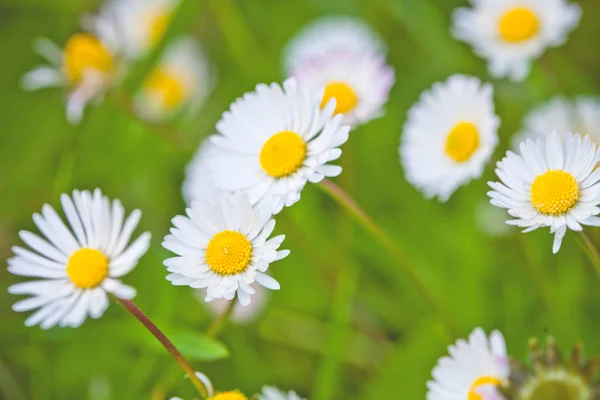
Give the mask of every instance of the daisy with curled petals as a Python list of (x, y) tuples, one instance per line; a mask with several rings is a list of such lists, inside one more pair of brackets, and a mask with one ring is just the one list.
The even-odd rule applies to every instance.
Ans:
[(559, 46), (565, 42), (568, 35), (579, 23), (581, 12), (580, 6), (565, 0), (471, 0), (472, 8), (458, 8), (453, 15), (453, 33), (456, 38), (470, 44), (478, 55), (487, 59), (490, 73), (495, 77), (507, 77), (518, 82), (529, 75), (531, 60), (541, 57), (546, 48)]
[(199, 44), (192, 37), (182, 37), (171, 43), (154, 69), (149, 75), (143, 85), (141, 90), (135, 98), (134, 106), (138, 114), (147, 120), (158, 121), (171, 116), (185, 109), (190, 113), (196, 111), (202, 104), (214, 86), (214, 81), (209, 64)]
[(445, 82), (436, 84), (429, 90), (423, 93), (418, 102), (409, 111), (401, 141), (400, 152), (401, 159), (408, 181), (421, 190), (427, 198), (436, 196), (442, 201), (446, 201), (458, 187), (481, 175), (486, 163), (490, 158), (498, 141), (497, 131), (500, 119), (494, 114), (493, 89), (489, 84), (482, 84), (477, 78), (459, 75), (454, 75)]
[(89, 191), (74, 191), (72, 197), (65, 194), (61, 195), (61, 201), (69, 226), (65, 225), (54, 209), (48, 205), (44, 205), (41, 214), (34, 214), (33, 220), (45, 238), (27, 231), (20, 231), (20, 237), (33, 251), (20, 247), (12, 248), (16, 256), (9, 260), (9, 272), (20, 276), (42, 278), (38, 280), (15, 284), (8, 289), (11, 294), (32, 296), (14, 304), (13, 309), (18, 312), (39, 309), (26, 320), (25, 325), (30, 326), (39, 324), (44, 330), (56, 325), (75, 327), (81, 325), (87, 316), (98, 319), (108, 306), (107, 292), (121, 298), (128, 299), (135, 297), (135, 290), (121, 283), (119, 278), (130, 272), (148, 248), (151, 234), (145, 233), (138, 237), (131, 245), (127, 245), (141, 217), (141, 211), (135, 210), (125, 220), (125, 211), (119, 200), (110, 201), (97, 188), (92, 195)]
[(259, 400), (304, 400), (295, 393), (294, 391), (284, 392), (274, 387), (268, 386), (264, 386), (262, 392), (259, 396), (258, 395)]
[(245, 306), (249, 304), (255, 291), (251, 285), (256, 282), (272, 290), (279, 290), (280, 284), (266, 273), (270, 263), (283, 259), (289, 254), (288, 250), (278, 250), (284, 238), (284, 234), (269, 239), (276, 222), (253, 209), (245, 193), (222, 193), (214, 199), (205, 199), (192, 202), (191, 208), (187, 208), (187, 216), (176, 216), (172, 221), (175, 227), (171, 229), (171, 234), (166, 236), (162, 246), (175, 253), (177, 257), (167, 259), (164, 263), (170, 273), (166, 278), (175, 285), (187, 285), (193, 288), (206, 288), (206, 302), (222, 298), (230, 300), (237, 294), (240, 303)]
[(541, 227), (550, 227), (550, 232), (554, 234), (553, 253), (557, 253), (567, 230), (582, 231), (582, 225), (600, 226), (600, 220), (597, 216), (600, 212), (600, 169), (595, 168), (600, 159), (600, 152), (587, 135), (583, 138), (579, 135), (568, 134), (562, 143), (560, 137), (556, 132), (533, 141), (529, 139), (520, 144), (520, 155), (510, 151), (497, 165), (496, 173), (501, 182), (488, 182), (493, 191), (487, 192), (493, 205), (507, 209), (509, 214), (514, 218), (506, 223), (524, 228), (525, 233)]
[(341, 156), (340, 146), (348, 139), (349, 126), (342, 125), (342, 115), (333, 116), (335, 101), (330, 101), (323, 109), (321, 105), (323, 90), (313, 91), (296, 83), (296, 79), (290, 78), (284, 82), (283, 87), (275, 83), (270, 85), (259, 84), (254, 92), (248, 93), (233, 103), (229, 111), (225, 112), (217, 125), (218, 133), (210, 139), (215, 148), (215, 156), (211, 158), (209, 167), (213, 184), (220, 189), (232, 191), (243, 190), (247, 192), (251, 202), (259, 207), (269, 207), (272, 213), (278, 213), (285, 206), (289, 206), (300, 200), (300, 193), (307, 182), (319, 182), (325, 177), (332, 177), (341, 174), (341, 167), (327, 164)]
[(483, 397), (484, 393), (489, 393), (491, 388), (505, 383), (509, 376), (508, 360), (504, 338), (500, 332), (495, 331), (488, 337), (482, 329), (476, 328), (471, 334), (467, 341), (461, 339), (449, 347), (449, 355), (441, 358), (432, 373), (434, 380), (427, 382), (428, 391), (426, 400), (477, 400), (490, 399), (487, 397)]

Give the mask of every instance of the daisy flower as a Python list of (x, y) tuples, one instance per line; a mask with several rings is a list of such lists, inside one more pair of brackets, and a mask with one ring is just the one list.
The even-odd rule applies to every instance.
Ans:
[(134, 106), (139, 115), (146, 119), (154, 121), (161, 120), (185, 109), (191, 112), (196, 111), (203, 103), (214, 86), (214, 81), (209, 64), (199, 44), (192, 37), (183, 37), (172, 42), (166, 50), (158, 64), (145, 80), (141, 90), (135, 98)]
[(9, 260), (8, 271), (16, 275), (41, 279), (12, 285), (8, 291), (13, 294), (32, 296), (14, 304), (13, 309), (19, 312), (39, 309), (26, 320), (25, 325), (30, 326), (39, 324), (44, 330), (56, 325), (75, 327), (81, 325), (87, 316), (98, 319), (108, 306), (107, 292), (119, 297), (129, 299), (135, 297), (135, 290), (118, 280), (133, 269), (142, 255), (147, 251), (151, 237), (149, 233), (142, 234), (131, 245), (127, 245), (141, 217), (141, 211), (135, 210), (125, 219), (125, 211), (119, 200), (110, 201), (97, 188), (92, 195), (89, 191), (74, 191), (72, 197), (65, 194), (61, 195), (61, 203), (69, 225), (65, 225), (54, 209), (48, 205), (44, 205), (41, 214), (34, 214), (33, 219), (45, 239), (29, 231), (20, 231), (19, 236), (33, 251), (20, 247), (12, 248), (16, 256)]
[(259, 400), (305, 400), (300, 397), (293, 391), (283, 392), (276, 388), (275, 387), (265, 386), (262, 391), (262, 393), (258, 396)]
[(574, 231), (582, 231), (582, 225), (600, 226), (600, 220), (597, 216), (600, 212), (600, 183), (600, 169), (595, 168), (600, 159), (600, 152), (587, 135), (583, 138), (579, 135), (568, 134), (562, 143), (560, 136), (555, 132), (549, 135), (543, 136), (534, 141), (530, 139), (520, 144), (520, 155), (508, 150), (506, 156), (497, 165), (496, 173), (501, 182), (488, 182), (493, 191), (487, 192), (493, 205), (507, 209), (509, 214), (514, 218), (506, 223), (524, 228), (526, 233), (541, 227), (550, 227), (550, 232), (554, 234), (553, 253), (557, 253), (560, 248), (562, 240), (568, 228)]
[(559, 46), (565, 42), (569, 33), (576, 27), (580, 20), (581, 10), (577, 4), (570, 3), (566, 0), (471, 0), (472, 8), (458, 8), (453, 15), (453, 35), (458, 39), (470, 44), (478, 55), (488, 60), (489, 71), (495, 77), (508, 77), (513, 80), (518, 81), (525, 79), (529, 74), (531, 61), (540, 57), (546, 48)]
[(506, 382), (509, 375), (508, 360), (504, 338), (500, 332), (495, 331), (488, 337), (482, 329), (476, 328), (471, 334), (467, 341), (460, 339), (453, 345), (449, 347), (449, 355), (441, 358), (432, 373), (434, 380), (427, 383), (428, 391), (426, 400), (442, 400), (457, 399), (482, 400), (481, 393), (484, 393), (489, 386), (497, 386)]
[(195, 200), (201, 200), (206, 198), (215, 199), (219, 192), (213, 184), (210, 178), (210, 174), (209, 165), (212, 157), (214, 157), (214, 147), (208, 139), (201, 143), (192, 159), (188, 164), (185, 171), (185, 176), (182, 188), (183, 198), (188, 205)]
[(218, 133), (210, 139), (215, 148), (215, 157), (211, 158), (209, 166), (212, 184), (223, 190), (243, 190), (247, 192), (251, 202), (259, 207), (269, 207), (275, 215), (285, 206), (289, 206), (300, 200), (300, 193), (307, 182), (319, 182), (325, 177), (332, 177), (341, 174), (341, 167), (327, 164), (341, 156), (340, 146), (348, 139), (349, 126), (342, 125), (342, 115), (333, 116), (335, 101), (330, 101), (325, 107), (321, 108), (322, 90), (313, 91), (297, 84), (292, 77), (284, 82), (283, 87), (275, 83), (270, 85), (258, 84), (256, 90), (235, 101), (217, 124)]
[(70, 37), (62, 50), (50, 40), (42, 38), (36, 41), (34, 47), (35, 51), (48, 60), (51, 64), (38, 67), (24, 75), (21, 86), (26, 90), (31, 91), (47, 87), (64, 87), (67, 92), (66, 117), (70, 123), (77, 123), (81, 120), (85, 106), (92, 100), (101, 100), (108, 89), (117, 82), (121, 74), (122, 66), (118, 57), (118, 47), (113, 38), (100, 31), (93, 33), (77, 33)]
[(529, 138), (534, 140), (539, 137), (547, 135), (556, 130), (562, 141), (570, 132), (578, 132), (589, 135), (591, 140), (596, 144), (600, 144), (600, 99), (588, 97), (579, 97), (572, 101), (559, 96), (551, 100), (547, 103), (536, 108), (525, 117), (523, 130), (513, 138), (514, 148), (518, 148), (519, 144)]
[(188, 216), (176, 216), (172, 221), (174, 226), (171, 230), (171, 234), (166, 236), (162, 246), (175, 253), (176, 257), (165, 260), (164, 264), (171, 274), (166, 277), (175, 285), (187, 285), (193, 288), (206, 288), (206, 302), (222, 298), (230, 300), (237, 294), (240, 303), (245, 306), (249, 304), (255, 291), (251, 285), (255, 282), (276, 291), (281, 287), (277, 281), (265, 273), (272, 262), (283, 259), (289, 254), (288, 250), (278, 250), (284, 238), (284, 234), (269, 239), (275, 225), (275, 221), (265, 217), (253, 209), (245, 193), (222, 193), (216, 200), (208, 199), (193, 201), (191, 207), (186, 210)]
[(482, 85), (477, 78), (459, 75), (454, 75), (445, 82), (434, 84), (432, 88), (421, 95), (419, 101), (408, 111), (408, 118), (405, 124), (400, 147), (400, 155), (408, 181), (421, 190), (428, 199), (435, 196), (445, 202), (458, 187), (481, 175), (486, 164), (490, 158), (498, 141), (497, 131), (500, 119), (494, 114), (493, 89), (489, 84)]

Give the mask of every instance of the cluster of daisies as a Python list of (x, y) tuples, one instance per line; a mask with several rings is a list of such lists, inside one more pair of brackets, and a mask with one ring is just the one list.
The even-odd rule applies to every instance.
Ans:
[[(187, 169), (182, 193), (189, 206), (185, 215), (176, 216), (162, 246), (176, 255), (164, 261), (170, 283), (203, 290), (205, 302), (236, 302), (246, 307), (266, 289), (278, 290), (281, 286), (268, 272), (271, 264), (288, 256), (290, 251), (280, 249), (285, 235), (273, 236), (276, 214), (299, 201), (304, 187), (343, 172), (335, 163), (352, 129), (382, 115), (396, 76), (386, 59), (387, 48), (377, 33), (357, 19), (327, 16), (304, 28), (286, 47), (283, 68), (287, 78), (283, 83), (261, 84), (233, 102), (216, 125), (216, 133), (202, 142)], [(150, 235), (146, 232), (130, 242), (141, 215), (138, 209), (127, 216), (119, 200), (110, 200), (98, 190), (62, 194), (61, 203), (68, 225), (49, 204), (33, 218), (43, 237), (24, 231), (19, 234), (30, 249), (15, 246), (8, 270), (17, 275), (40, 279), (11, 285), (10, 293), (30, 296), (14, 305), (16, 311), (36, 310), (26, 321), (26, 325), (78, 327), (87, 317), (100, 318), (108, 304), (108, 294), (129, 300), (136, 292), (119, 279), (132, 270), (149, 247)], [(600, 161), (600, 101), (588, 97), (570, 101), (559, 97), (529, 115), (514, 146), (497, 165), (498, 182), (489, 182), (491, 204), (506, 209), (513, 219), (507, 222), (528, 231), (547, 226), (554, 235), (553, 251), (557, 253), (567, 229), (582, 231), (582, 225), (600, 226), (600, 170), (595, 168)], [(459, 187), (481, 176), (497, 145), (500, 120), (494, 110), (493, 87), (471, 76), (455, 75), (425, 91), (408, 113), (399, 150), (407, 180), (428, 197), (446, 201)], [(41, 67), (24, 76), (24, 85), (28, 90), (51, 85), (64, 86), (68, 91), (67, 117), (78, 122), (85, 106), (119, 85), (132, 63), (144, 58), (163, 38), (177, 6), (176, 0), (113, 0), (98, 14), (84, 18), (84, 31), (69, 38), (63, 51), (46, 40), (37, 41), (36, 50), (51, 61), (53, 67)], [(561, 45), (580, 20), (580, 8), (566, 0), (472, 0), (471, 7), (456, 10), (453, 20), (453, 36), (472, 45), (476, 53), (488, 60), (491, 75), (520, 81), (528, 75), (532, 60), (540, 56), (546, 48)], [(503, 391), (514, 371), (509, 366), (503, 337), (495, 331), (489, 338), (478, 328), (467, 341), (459, 341), (434, 370), (428, 400), (521, 398), (534, 400), (539, 397)], [(170, 41), (162, 57), (134, 96), (134, 109), (141, 119), (158, 120), (198, 107), (214, 84), (214, 75), (198, 43), (187, 36)], [(261, 399), (298, 399), (297, 395), (265, 387)], [(213, 400), (247, 399), (237, 391), (210, 395)], [(525, 385), (523, 390), (533, 393), (538, 389)]]

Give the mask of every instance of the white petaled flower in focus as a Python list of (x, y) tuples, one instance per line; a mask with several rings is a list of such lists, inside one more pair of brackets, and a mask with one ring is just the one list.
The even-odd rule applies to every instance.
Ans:
[(579, 5), (563, 0), (471, 0), (472, 8), (458, 8), (453, 15), (453, 35), (458, 39), (470, 44), (478, 55), (488, 60), (489, 71), (495, 77), (507, 77), (517, 81), (525, 79), (529, 74), (532, 60), (541, 56), (546, 48), (560, 46), (566, 41), (568, 34), (578, 25), (582, 11)]
[(268, 386), (264, 386), (262, 392), (258, 397), (259, 400), (304, 400), (293, 391), (285, 392), (281, 391), (274, 387)]
[(255, 291), (251, 285), (256, 282), (272, 290), (279, 290), (280, 284), (266, 273), (270, 263), (283, 259), (289, 254), (288, 250), (278, 250), (284, 238), (284, 234), (269, 239), (276, 223), (252, 208), (246, 193), (223, 193), (215, 199), (204, 199), (192, 202), (191, 208), (187, 208), (187, 216), (176, 216), (172, 221), (174, 226), (171, 230), (171, 234), (166, 236), (162, 246), (178, 255), (164, 261), (170, 274), (166, 278), (175, 285), (187, 285), (193, 288), (206, 288), (205, 301), (223, 298), (231, 301), (236, 295), (242, 305), (248, 306)]
[(477, 78), (459, 75), (454, 75), (445, 82), (434, 84), (432, 88), (421, 95), (419, 101), (409, 111), (407, 121), (404, 126), (400, 149), (400, 154), (407, 180), (422, 191), (427, 198), (436, 196), (442, 201), (446, 201), (458, 187), (481, 175), (486, 164), (490, 158), (498, 141), (497, 131), (500, 119), (494, 114), (493, 89), (489, 84), (482, 84)]
[(78, 123), (81, 119), (86, 105), (93, 100), (100, 101), (108, 89), (119, 81), (122, 70), (122, 65), (119, 57), (117, 44), (110, 35), (103, 35), (103, 30), (92, 33), (75, 33), (67, 41), (63, 50), (48, 39), (43, 38), (36, 40), (34, 47), (36, 52), (48, 60), (50, 65), (40, 66), (24, 75), (22, 81), (22, 87), (26, 90), (31, 91), (47, 87), (64, 87), (67, 92), (66, 115), (69, 123)]
[(569, 100), (562, 97), (557, 97), (544, 104), (535, 108), (525, 117), (523, 130), (513, 138), (513, 148), (518, 149), (519, 144), (529, 138), (535, 140), (539, 137), (545, 136), (556, 130), (562, 140), (573, 132), (589, 135), (591, 140), (596, 144), (600, 144), (600, 99), (589, 97), (579, 97), (574, 100)]
[(278, 213), (285, 206), (289, 206), (300, 200), (300, 193), (307, 181), (318, 182), (325, 178), (341, 174), (341, 167), (327, 164), (341, 156), (340, 146), (348, 140), (349, 126), (342, 125), (342, 115), (333, 116), (336, 100), (331, 100), (325, 107), (321, 108), (322, 90), (312, 91), (305, 87), (297, 84), (295, 79), (291, 78), (284, 82), (283, 87), (275, 83), (270, 85), (258, 84), (255, 92), (247, 93), (241, 98), (235, 101), (217, 124), (218, 133), (210, 139), (215, 148), (215, 156), (211, 158), (209, 166), (212, 184), (223, 190), (234, 191), (243, 190), (248, 193), (251, 203), (261, 208), (268, 206), (273, 214)]
[(485, 393), (490, 393), (490, 388), (503, 384), (507, 381), (509, 374), (508, 360), (505, 342), (501, 332), (493, 331), (489, 338), (482, 329), (476, 327), (467, 340), (460, 339), (453, 345), (449, 346), (449, 356), (442, 357), (432, 372), (433, 380), (427, 383), (428, 391), (426, 400), (442, 400), (459, 399), (478, 400), (491, 399), (492, 397), (484, 397)]
[(203, 103), (214, 86), (214, 80), (209, 63), (198, 43), (192, 37), (182, 37), (171, 43), (154, 69), (145, 80), (141, 90), (135, 98), (135, 108), (138, 114), (146, 119), (154, 121), (161, 120), (185, 109), (190, 112), (196, 111)]
[(600, 159), (600, 152), (587, 135), (583, 138), (579, 135), (570, 134), (561, 142), (560, 136), (555, 132), (534, 141), (530, 139), (520, 144), (520, 155), (508, 150), (506, 156), (497, 165), (496, 173), (501, 182), (488, 182), (493, 191), (488, 192), (493, 205), (506, 209), (513, 218), (506, 223), (523, 228), (525, 233), (541, 227), (549, 227), (554, 236), (553, 253), (557, 253), (567, 230), (582, 231), (582, 225), (600, 226), (600, 220), (597, 216), (600, 212), (600, 183), (600, 169), (595, 168)]
[(11, 285), (9, 293), (32, 296), (14, 304), (13, 309), (20, 312), (39, 309), (26, 320), (25, 325), (30, 326), (39, 324), (44, 330), (57, 325), (75, 327), (81, 325), (87, 316), (98, 319), (108, 306), (107, 292), (128, 300), (135, 296), (135, 290), (121, 283), (119, 279), (133, 269), (142, 255), (147, 251), (151, 237), (149, 233), (144, 233), (128, 246), (131, 236), (141, 217), (141, 211), (135, 210), (125, 220), (125, 211), (119, 200), (110, 201), (97, 188), (92, 195), (89, 191), (74, 191), (72, 197), (65, 194), (61, 195), (61, 201), (69, 226), (65, 225), (54, 209), (48, 205), (44, 205), (41, 214), (34, 214), (33, 219), (45, 239), (29, 231), (20, 231), (20, 237), (33, 251), (20, 247), (12, 248), (16, 256), (9, 260), (9, 272), (20, 276), (33, 277), (42, 279)]

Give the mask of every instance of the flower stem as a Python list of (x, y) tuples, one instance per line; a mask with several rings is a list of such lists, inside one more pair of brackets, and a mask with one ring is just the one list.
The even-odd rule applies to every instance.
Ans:
[(383, 232), (366, 212), (340, 187), (328, 179), (324, 179), (318, 186), (334, 200), (347, 210), (351, 216), (382, 244), (395, 259), (419, 290), (425, 299), (430, 303), (431, 307), (437, 311), (443, 319), (449, 333), (452, 334), (456, 331), (455, 324), (446, 308), (439, 300), (423, 280), (413, 265), (407, 262), (404, 256), (387, 234)]
[(598, 250), (593, 243), (587, 234), (583, 230), (581, 233), (581, 237), (584, 245), (587, 249), (586, 253), (587, 253), (597, 274), (600, 275), (600, 254)]
[(130, 300), (121, 298), (115, 296), (116, 301), (118, 302), (137, 319), (149, 330), (179, 364), (187, 374), (192, 383), (195, 387), (202, 398), (203, 399), (208, 398), (208, 390), (197, 376), (195, 371), (188, 362), (174, 345), (156, 325)]
[(219, 315), (215, 318), (207, 330), (207, 335), (213, 338), (217, 336), (221, 331), (222, 329), (230, 319), (231, 316), (237, 303), (237, 299), (235, 296), (228, 304), (226, 309)]

